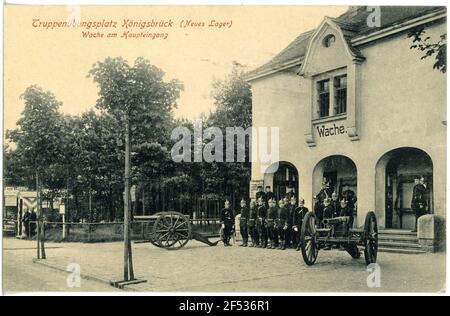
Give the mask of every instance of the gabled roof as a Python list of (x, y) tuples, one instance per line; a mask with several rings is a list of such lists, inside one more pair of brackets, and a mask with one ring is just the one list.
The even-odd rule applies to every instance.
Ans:
[[(381, 19), (379, 27), (369, 27), (367, 24), (367, 18), (372, 12), (367, 10), (367, 6), (359, 6), (361, 7), (352, 8), (337, 18), (330, 18), (334, 23), (340, 27), (350, 48), (355, 54), (359, 54), (359, 50), (349, 43), (353, 38), (366, 35), (377, 32), (390, 27), (435, 11), (439, 11), (445, 9), (445, 7), (435, 6), (380, 6)], [(315, 35), (316, 29), (301, 34), (284, 49), (271, 60), (265, 64), (247, 73), (246, 77), (250, 80), (257, 77), (283, 69), (283, 67), (299, 65), (305, 56), (309, 45), (310, 39)]]

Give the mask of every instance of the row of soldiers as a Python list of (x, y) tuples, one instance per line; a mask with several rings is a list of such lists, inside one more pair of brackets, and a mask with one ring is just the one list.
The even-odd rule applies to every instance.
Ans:
[[(300, 236), (303, 218), (309, 210), (304, 205), (305, 202), (303, 198), (299, 198), (298, 203), (294, 192), (288, 192), (288, 194), (277, 202), (271, 194), (261, 194), (266, 192), (259, 191), (256, 195), (256, 201), (252, 200), (249, 208), (245, 199), (242, 199), (240, 203), (240, 232), (242, 236), (243, 242), (241, 246), (246, 247), (246, 246), (262, 248), (279, 249), (295, 248), (296, 250), (300, 250)], [(338, 195), (333, 195), (333, 199), (326, 197), (321, 201), (317, 199), (314, 206), (314, 212), (318, 218), (319, 226), (323, 219), (339, 216), (350, 216), (350, 225), (352, 225), (353, 219), (353, 209), (345, 199), (340, 200), (337, 204), (334, 198)], [(230, 245), (230, 239), (234, 231), (234, 213), (230, 207), (230, 202), (227, 200), (224, 208), (221, 213), (222, 231), (222, 239), (226, 247)]]
[[(299, 249), (300, 233), (300, 229), (303, 217), (309, 211), (304, 205), (304, 200), (300, 199), (297, 205), (295, 196), (287, 197), (279, 200), (278, 205), (273, 197), (266, 201), (260, 196), (256, 201), (252, 201), (249, 208), (246, 201), (243, 198), (240, 203), (240, 232), (243, 240), (242, 247), (248, 246), (252, 247), (276, 249), (285, 249), (289, 247), (294, 247)], [(229, 242), (233, 231), (234, 217), (229, 201), (225, 201), (225, 207), (221, 213), (221, 217), (223, 232), (222, 236), (225, 246), (230, 246)], [(249, 245), (249, 238), (251, 242)]]

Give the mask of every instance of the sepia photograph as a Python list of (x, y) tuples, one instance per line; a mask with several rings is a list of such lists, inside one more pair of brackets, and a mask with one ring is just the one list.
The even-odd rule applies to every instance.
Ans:
[[(35, 5), (4, 2), (3, 9), (2, 295), (27, 295), (39, 293), (176, 294), (204, 295), (243, 294), (330, 295), (365, 295), (403, 293), (446, 294), (446, 240), (447, 150), (446, 5), (346, 5), (342, 4), (236, 5)], [(183, 298), (176, 310), (213, 313), (218, 310), (270, 311), (270, 300), (223, 301), (221, 305), (200, 305)]]

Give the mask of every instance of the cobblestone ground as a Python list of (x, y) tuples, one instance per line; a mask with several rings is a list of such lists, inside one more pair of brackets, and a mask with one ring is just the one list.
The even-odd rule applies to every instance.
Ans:
[[(130, 289), (141, 291), (178, 291), (201, 292), (205, 291), (234, 292), (310, 292), (318, 291), (339, 292), (437, 292), (445, 290), (445, 254), (426, 254), (412, 255), (385, 253), (379, 253), (378, 260), (381, 270), (381, 286), (377, 288), (369, 288), (366, 281), (369, 274), (366, 270), (364, 259), (352, 259), (345, 251), (320, 251), (316, 265), (309, 267), (304, 264), (300, 253), (290, 249), (285, 251), (253, 248), (234, 247), (225, 247), (221, 244), (215, 247), (210, 247), (195, 241), (190, 241), (184, 248), (174, 251), (169, 251), (157, 248), (148, 243), (133, 244), (133, 254), (135, 277), (147, 279), (147, 283), (130, 286)], [(80, 264), (82, 273), (98, 276), (103, 279), (120, 280), (123, 273), (123, 244), (119, 242), (89, 244), (73, 243), (47, 244), (47, 262), (62, 268), (73, 262)], [(34, 247), (36, 242), (4, 239), (4, 268), (20, 252), (8, 249)], [(35, 251), (20, 251), (21, 261), (30, 262), (35, 255)], [(8, 280), (15, 278), (4, 269), (4, 290), (8, 290)], [(51, 268), (37, 265), (43, 273)], [(105, 287), (99, 284), (99, 291), (104, 291)], [(84, 289), (82, 283), (81, 291), (93, 289)]]

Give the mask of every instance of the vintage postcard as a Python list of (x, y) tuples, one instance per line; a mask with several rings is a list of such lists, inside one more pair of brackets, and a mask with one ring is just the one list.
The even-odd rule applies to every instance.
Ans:
[[(203, 292), (293, 293), (328, 292), (351, 293), (446, 292), (447, 94), (446, 60), (447, 10), (445, 6), (290, 5), (276, 6), (172, 6), (150, 5), (60, 6), (4, 4), (3, 143), (3, 188), (2, 192), (3, 294), (38, 292)], [(227, 307), (236, 310), (268, 310), (270, 301), (244, 301)], [(179, 310), (197, 309), (187, 301)]]

